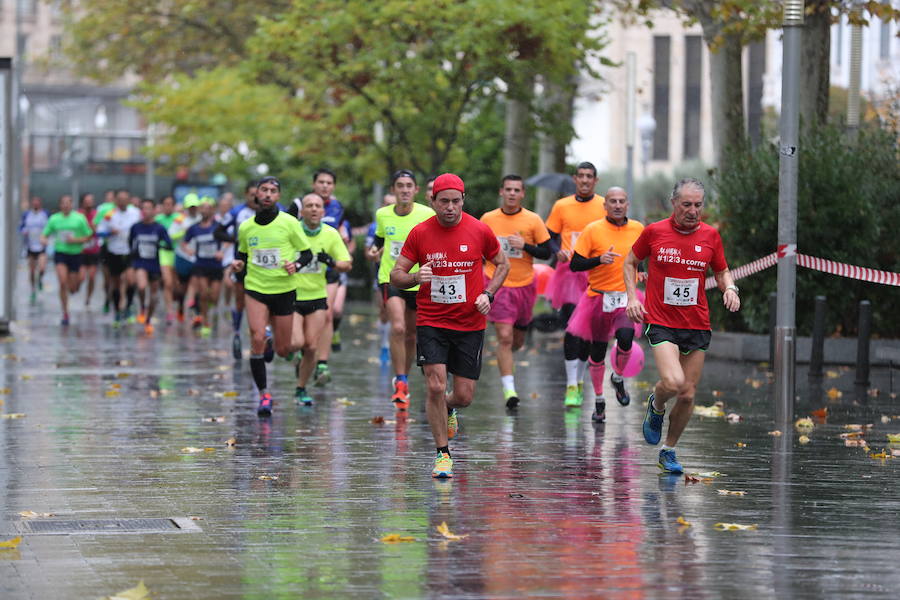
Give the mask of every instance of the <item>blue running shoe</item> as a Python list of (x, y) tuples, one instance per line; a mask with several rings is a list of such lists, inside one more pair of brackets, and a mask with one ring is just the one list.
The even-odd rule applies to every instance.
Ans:
[(654, 394), (649, 394), (647, 411), (642, 425), (642, 429), (645, 440), (648, 444), (657, 445), (661, 439), (662, 428), (664, 420), (665, 411), (659, 412), (653, 407)]
[(257, 410), (258, 416), (263, 417), (268, 417), (272, 415), (273, 403), (271, 394), (267, 393), (260, 394), (259, 404)]
[(683, 473), (683, 467), (678, 461), (674, 450), (660, 450), (658, 460), (658, 466), (663, 472), (674, 474), (679, 474)]

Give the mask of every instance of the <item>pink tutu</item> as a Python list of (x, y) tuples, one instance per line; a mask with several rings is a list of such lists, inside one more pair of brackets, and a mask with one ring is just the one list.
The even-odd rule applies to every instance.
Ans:
[(566, 331), (575, 336), (591, 342), (607, 342), (614, 337), (617, 329), (622, 328), (632, 328), (635, 324), (627, 316), (625, 308), (619, 308), (611, 312), (603, 312), (603, 295), (589, 296), (584, 291), (568, 323)]
[(586, 271), (574, 272), (569, 268), (569, 262), (559, 262), (553, 275), (548, 285), (546, 296), (550, 301), (553, 308), (559, 310), (564, 304), (576, 304), (584, 293), (588, 286), (588, 276)]

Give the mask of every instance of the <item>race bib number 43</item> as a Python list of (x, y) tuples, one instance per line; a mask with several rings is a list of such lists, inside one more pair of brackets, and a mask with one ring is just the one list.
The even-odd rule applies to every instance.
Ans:
[(697, 304), (698, 290), (699, 279), (683, 279), (666, 277), (664, 291), (664, 303), (676, 306), (691, 306)]
[(280, 248), (271, 248), (269, 249), (252, 249), (251, 258), (251, 262), (258, 267), (266, 269), (276, 269), (280, 267)]
[(431, 282), (431, 298), (433, 302), (443, 304), (449, 304), (462, 303), (466, 302), (466, 291), (465, 278), (462, 274), (455, 276), (433, 276)]

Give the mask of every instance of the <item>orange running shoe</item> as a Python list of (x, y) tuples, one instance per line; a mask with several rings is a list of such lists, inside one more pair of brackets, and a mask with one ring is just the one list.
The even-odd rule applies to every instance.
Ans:
[(150, 323), (146, 323), (144, 327), (144, 331), (145, 335), (151, 336), (154, 332), (154, 328), (152, 324)]
[(137, 315), (136, 319), (137, 323), (142, 324), (143, 324), (147, 323), (147, 318), (145, 313), (141, 312)]
[(203, 326), (203, 322), (202, 317), (198, 316), (194, 316), (192, 323), (192, 327), (195, 329), (198, 329)]
[(406, 411), (409, 405), (410, 397), (408, 387), (408, 383), (404, 381), (398, 381), (395, 376), (392, 382), (394, 388), (394, 392), (391, 399), (398, 411)]

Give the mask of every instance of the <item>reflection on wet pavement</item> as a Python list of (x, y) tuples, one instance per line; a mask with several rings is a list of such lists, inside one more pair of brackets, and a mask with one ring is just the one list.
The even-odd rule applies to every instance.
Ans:
[[(763, 366), (709, 361), (697, 402), (708, 406), (718, 399), (744, 420), (693, 417), (678, 452), (687, 471), (719, 471), (726, 476), (695, 484), (657, 474), (656, 452), (641, 439), (642, 402), (608, 408), (606, 425), (591, 424), (592, 397), (579, 413), (562, 410), (564, 375), (558, 339), (537, 334), (518, 359), (517, 378), (523, 402), (516, 414), (506, 412), (495, 367), (486, 363), (474, 405), (461, 413), (461, 434), (453, 443), (456, 477), (448, 482), (430, 478), (431, 439), (422, 407), (424, 392), (420, 375), (411, 376), (412, 406), (407, 419), (396, 416), (387, 398), (390, 375), (380, 367), (371, 318), (345, 319), (345, 349), (331, 358), (336, 380), (326, 389), (314, 388), (314, 407), (292, 405), (292, 366), (275, 359), (276, 412), (271, 420), (258, 420), (246, 360), (235, 368), (230, 357), (230, 326), (224, 318), (210, 340), (164, 325), (149, 339), (136, 326), (115, 331), (100, 313), (75, 313), (69, 330), (59, 329), (53, 293), (47, 291), (41, 307), (22, 307), (14, 339), (0, 342), (3, 413), (27, 416), (0, 422), (0, 541), (12, 536), (19, 511), (50, 512), (60, 519), (194, 516), (203, 533), (51, 536), (28, 535), (14, 552), (0, 550), (0, 598), (96, 598), (145, 582), (153, 598), (332, 598), (337, 597), (440, 598), (595, 597), (630, 598), (890, 597), (900, 590), (897, 459), (872, 460), (862, 448), (847, 448), (839, 435), (848, 423), (875, 424), (865, 435), (873, 453), (887, 447), (886, 433), (900, 431), (900, 419), (883, 423), (880, 416), (900, 414), (900, 407), (886, 392), (874, 397), (853, 391), (851, 371), (809, 387), (802, 371), (798, 417), (828, 405), (804, 446), (794, 430), (773, 437), (770, 387)], [(654, 378), (652, 359), (637, 381), (630, 382), (633, 398), (643, 397)], [(759, 525), (752, 531), (715, 531), (718, 522)], [(415, 539), (390, 545), (379, 540), (392, 532)], [(462, 540), (445, 539), (436, 529), (444, 521)], [(743, 491), (744, 495), (721, 495), (720, 490)]]

